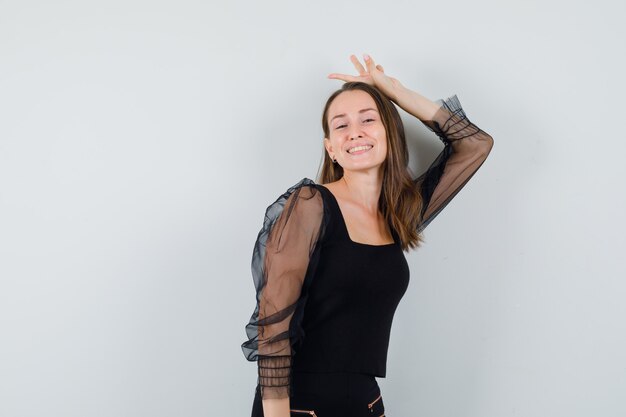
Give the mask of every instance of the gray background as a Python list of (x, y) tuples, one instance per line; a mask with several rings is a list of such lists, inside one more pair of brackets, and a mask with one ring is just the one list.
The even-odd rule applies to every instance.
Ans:
[[(246, 362), (240, 348), (255, 303), (249, 258), (267, 206), (304, 176), (315, 179), (322, 155), (321, 110), (326, 97), (342, 83), (325, 77), (330, 72), (355, 73), (348, 56), (368, 52), (394, 77), (433, 100), (457, 94), (470, 119), (495, 138), (494, 150), (479, 172), (426, 230), (426, 246), (408, 255), (412, 282), (397, 312), (390, 343), (387, 379), (380, 379), (388, 416), (626, 416), (626, 283), (623, 263), (625, 194), (624, 72), (625, 6), (620, 1), (569, 1), (323, 2), (83, 1), (0, 1), (0, 417), (37, 416), (249, 416), (256, 379), (256, 363)], [(422, 171), (443, 146), (417, 119), (405, 114), (415, 173)]]

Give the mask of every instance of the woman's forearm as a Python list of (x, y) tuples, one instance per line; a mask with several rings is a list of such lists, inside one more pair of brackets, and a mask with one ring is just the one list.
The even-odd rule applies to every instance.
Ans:
[(263, 408), (263, 412), (265, 417), (290, 417), (290, 398), (282, 398), (278, 399), (263, 399), (262, 402)]
[(423, 121), (426, 120), (432, 120), (440, 106), (436, 103), (423, 96), (418, 93), (407, 88), (400, 84), (391, 98), (395, 103), (408, 113), (418, 118)]

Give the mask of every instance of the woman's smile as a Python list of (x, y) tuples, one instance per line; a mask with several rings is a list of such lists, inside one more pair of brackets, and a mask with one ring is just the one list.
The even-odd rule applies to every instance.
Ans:
[(357, 155), (365, 153), (374, 147), (371, 145), (366, 145), (364, 146), (359, 146), (352, 148), (348, 149), (348, 151), (347, 152), (352, 155)]

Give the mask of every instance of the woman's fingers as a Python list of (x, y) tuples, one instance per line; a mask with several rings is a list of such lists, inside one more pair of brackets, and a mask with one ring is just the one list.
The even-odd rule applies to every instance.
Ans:
[(368, 72), (366, 70), (359, 61), (357, 57), (353, 54), (350, 57), (350, 59), (354, 65), (360, 75), (364, 75)]
[(328, 76), (329, 79), (337, 79), (342, 80), (348, 82), (354, 81), (358, 81), (357, 77), (345, 74), (330, 73)]
[(350, 59), (360, 76), (355, 76), (347, 74), (332, 73), (328, 75), (328, 79), (338, 79), (347, 82), (351, 82), (356, 81), (365, 82), (369, 84), (374, 84), (372, 77), (372, 74), (377, 70), (384, 73), (383, 67), (380, 65), (376, 65), (371, 57), (367, 54), (363, 54), (366, 67), (362, 65), (355, 54), (350, 55)]
[(367, 54), (363, 54), (364, 60), (367, 67), (368, 72), (372, 73), (376, 67), (373, 59)]

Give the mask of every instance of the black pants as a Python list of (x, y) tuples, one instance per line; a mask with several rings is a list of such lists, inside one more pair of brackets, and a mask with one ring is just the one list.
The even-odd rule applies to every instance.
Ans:
[[(384, 406), (380, 388), (374, 376), (355, 373), (315, 373), (291, 372), (291, 387), (290, 408), (292, 417), (351, 417), (384, 417)], [(257, 384), (252, 411), (252, 417), (264, 417), (260, 389)]]

